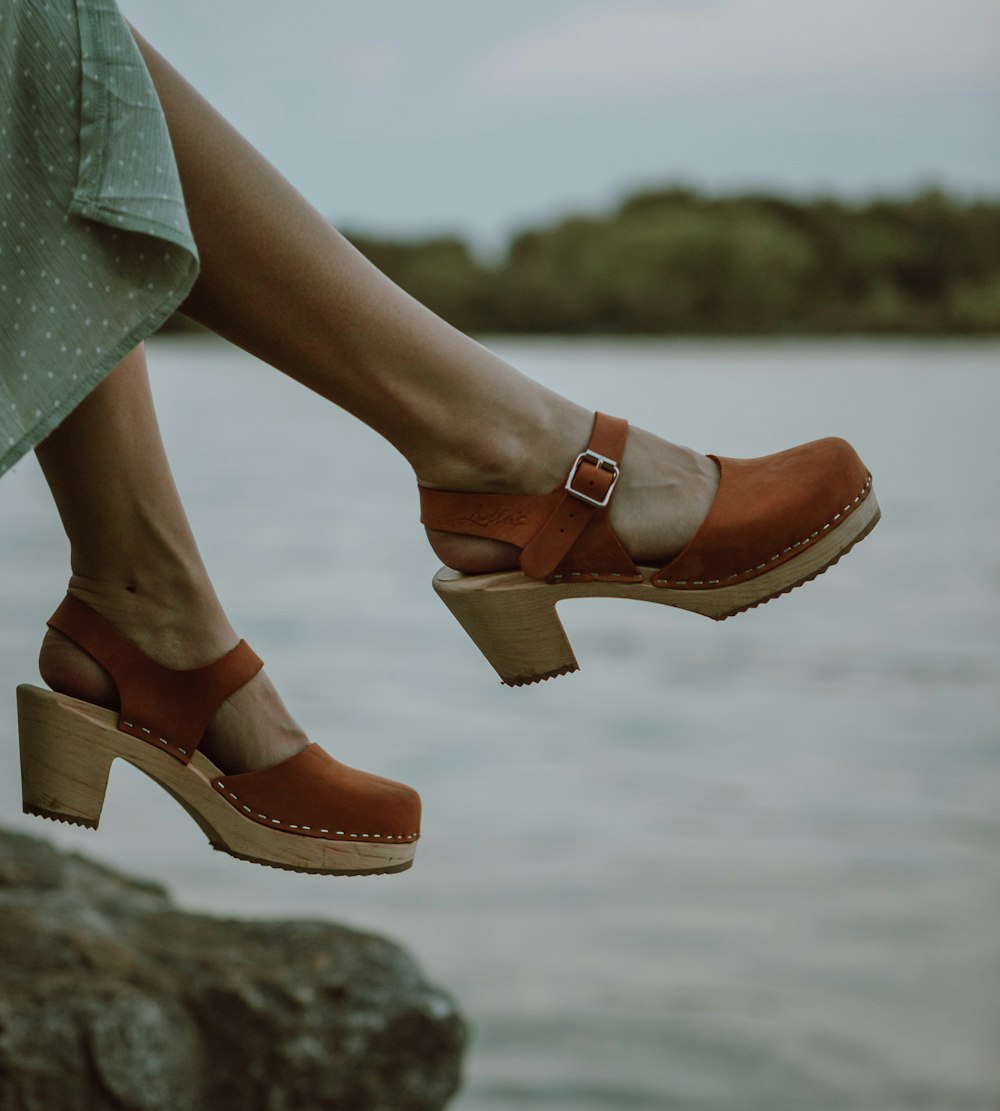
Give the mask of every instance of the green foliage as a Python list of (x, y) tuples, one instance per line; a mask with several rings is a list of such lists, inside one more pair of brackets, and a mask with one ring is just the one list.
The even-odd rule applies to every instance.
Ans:
[(771, 334), (817, 333), (1000, 334), (1000, 201), (961, 201), (934, 189), (909, 198), (879, 199), (853, 204), (829, 197), (805, 201), (766, 195), (707, 196), (682, 187), (636, 193), (607, 215), (574, 216), (517, 234), (498, 263), (486, 266), (456, 237), (403, 243), (349, 234), (354, 244), (396, 283), (462, 330), (534, 333)]

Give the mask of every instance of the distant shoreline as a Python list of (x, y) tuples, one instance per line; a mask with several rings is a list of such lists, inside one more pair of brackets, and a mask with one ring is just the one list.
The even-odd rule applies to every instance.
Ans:
[[(395, 282), (448, 321), (467, 332), (519, 335), (872, 337), (877, 336), (1000, 336), (1000, 199), (961, 199), (933, 189), (909, 196), (856, 202), (829, 197), (806, 200), (763, 194), (707, 194), (676, 186), (635, 194), (605, 214), (571, 215), (515, 234), (496, 262), (478, 260), (469, 244), (457, 236), (395, 241), (348, 230), (346, 236)], [(197, 327), (175, 316), (165, 331), (193, 330)]]

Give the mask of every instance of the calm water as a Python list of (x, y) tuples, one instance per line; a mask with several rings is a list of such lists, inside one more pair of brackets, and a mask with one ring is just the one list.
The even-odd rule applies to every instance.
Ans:
[(592, 406), (640, 418), (667, 436), (727, 455), (757, 455), (833, 431), (854, 440), (874, 473), (884, 521), (864, 544), (815, 585), (727, 624), (617, 601), (562, 607), (583, 672), (521, 691), (503, 689), (428, 586), (436, 565), (418, 530), (416, 498), (407, 468), (367, 430), (245, 356), (211, 340), (159, 340), (151, 348), (157, 398), (181, 489), (233, 621), (262, 655), (304, 725), (344, 759), (417, 784), (426, 799), (425, 836), (410, 874), (348, 881), (274, 873), (207, 851), (200, 832), (168, 797), (129, 768), (117, 768), (100, 832), (73, 831), (18, 815), (13, 685), (35, 677), (33, 659), (44, 618), (61, 596), (66, 548), (33, 461), (0, 483), (0, 719), (9, 723), (0, 766), (3, 820), (167, 884), (182, 905), (224, 914), (331, 917), (400, 938), (461, 1002), (477, 1031), (458, 1111), (692, 1109), (696, 1111), (996, 1111), (1000, 1106), (1000, 524), (1000, 344), (503, 341), (492, 344), (521, 367)]

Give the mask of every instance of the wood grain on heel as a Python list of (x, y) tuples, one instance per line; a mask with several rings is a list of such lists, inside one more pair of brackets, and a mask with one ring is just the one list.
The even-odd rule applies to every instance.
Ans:
[(525, 590), (525, 583), (538, 586), (519, 573), (503, 572), (489, 575), (467, 576), (443, 567), (433, 578), (434, 589), (505, 683), (511, 686), (525, 685), (578, 670), (578, 664), (555, 608), (556, 596), (549, 590)]
[(22, 684), (17, 690), (18, 718), (23, 812), (94, 828), (98, 826), (103, 806), (111, 764), (117, 753), (103, 744), (99, 731), (89, 729), (87, 719), (71, 720), (62, 711), (58, 702), (38, 688)]

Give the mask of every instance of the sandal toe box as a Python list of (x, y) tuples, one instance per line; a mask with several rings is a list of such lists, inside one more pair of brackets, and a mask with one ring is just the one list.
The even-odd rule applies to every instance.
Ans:
[(317, 744), (311, 744), (296, 755), (272, 767), (236, 775), (223, 775), (214, 780), (214, 787), (245, 817), (272, 828), (325, 839), (385, 842), (413, 842), (419, 837), (421, 803), (418, 793), (404, 784), (352, 768), (333, 758)]
[(852, 447), (843, 439), (830, 436), (768, 456), (752, 459), (714, 458), (721, 469), (719, 491), (706, 519), (689, 545), (655, 575), (654, 584), (676, 588), (701, 589), (730, 584), (755, 577), (792, 559), (834, 529), (861, 504), (871, 489), (871, 475)]

